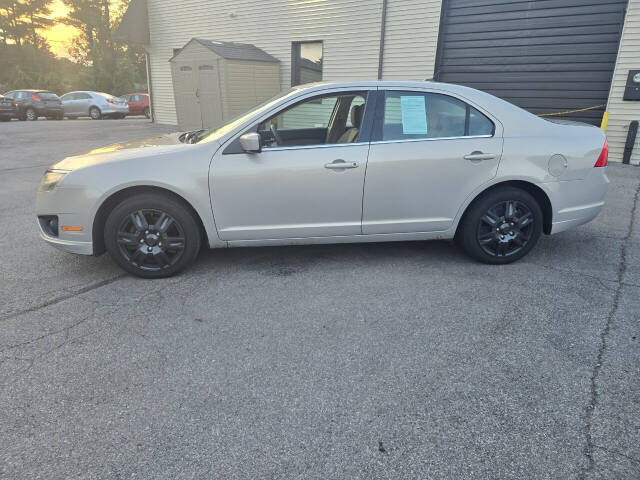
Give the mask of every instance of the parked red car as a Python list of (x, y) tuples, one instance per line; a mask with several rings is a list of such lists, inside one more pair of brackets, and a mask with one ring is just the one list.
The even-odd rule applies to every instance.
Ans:
[(150, 118), (150, 103), (148, 94), (140, 93), (133, 94), (124, 94), (121, 98), (125, 100), (129, 107), (129, 115), (145, 115), (146, 118)]

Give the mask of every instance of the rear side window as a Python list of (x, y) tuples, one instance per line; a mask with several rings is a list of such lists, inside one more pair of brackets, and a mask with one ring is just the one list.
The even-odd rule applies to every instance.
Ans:
[(49, 92), (38, 92), (37, 95), (41, 97), (40, 98), (47, 100), (57, 99), (59, 98), (56, 94)]
[(387, 91), (385, 95), (383, 134), (383, 140), (406, 140), (428, 138), (446, 138), (485, 135), (492, 135), (494, 131), (494, 125), (489, 119), (475, 108), (456, 98), (447, 95), (431, 93)]
[(483, 114), (473, 107), (470, 107), (469, 118), (469, 130), (468, 134), (471, 136), (490, 135), (494, 135), (494, 124)]

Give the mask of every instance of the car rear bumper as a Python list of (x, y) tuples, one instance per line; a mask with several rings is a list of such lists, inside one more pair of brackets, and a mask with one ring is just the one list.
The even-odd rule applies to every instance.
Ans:
[(0, 106), (0, 116), (7, 117), (7, 116), (11, 116), (12, 117), (17, 115), (17, 111), (15, 107), (8, 108), (3, 106)]
[(554, 208), (551, 234), (559, 233), (580, 225), (587, 223), (597, 217), (605, 203), (605, 198), (610, 182), (606, 174), (606, 168), (593, 168), (584, 180), (579, 180), (554, 182), (552, 201)]
[(60, 104), (60, 106), (49, 106), (35, 107), (36, 112), (41, 116), (51, 116), (62, 115), (63, 113), (63, 108)]
[(105, 106), (101, 107), (101, 110), (103, 115), (115, 114), (129, 114), (129, 107), (126, 105), (122, 105), (124, 106), (118, 105), (108, 104)]

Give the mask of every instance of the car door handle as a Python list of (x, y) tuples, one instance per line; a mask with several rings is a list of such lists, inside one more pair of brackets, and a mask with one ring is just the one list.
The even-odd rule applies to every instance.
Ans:
[(346, 162), (343, 160), (338, 159), (333, 162), (325, 164), (325, 168), (330, 169), (348, 169), (357, 168), (358, 164), (355, 162)]
[(476, 161), (491, 160), (496, 158), (497, 156), (495, 154), (485, 153), (479, 151), (475, 151), (469, 154), (468, 154), (463, 157), (466, 160), (472, 161)]

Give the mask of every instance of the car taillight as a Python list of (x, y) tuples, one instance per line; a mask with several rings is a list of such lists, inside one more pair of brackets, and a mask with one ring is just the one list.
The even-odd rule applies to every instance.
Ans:
[(41, 101), (41, 99), (38, 95), (34, 94), (32, 94), (32, 97), (31, 97), (33, 101), (39, 101), (37, 102)]
[(599, 157), (596, 163), (595, 162), (594, 168), (597, 167), (606, 167), (608, 162), (608, 142), (605, 138), (605, 142), (603, 148)]

